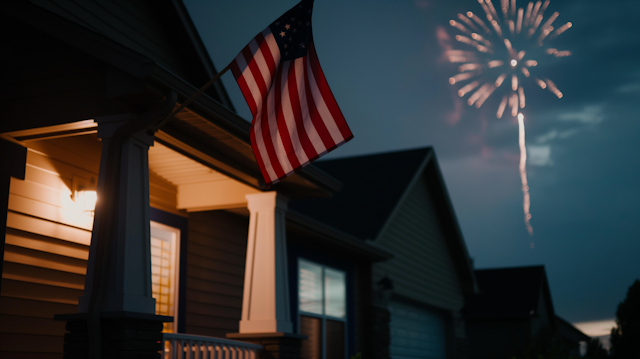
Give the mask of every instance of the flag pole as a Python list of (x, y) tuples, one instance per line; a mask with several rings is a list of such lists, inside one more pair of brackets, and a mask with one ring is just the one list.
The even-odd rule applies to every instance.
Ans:
[(189, 98), (185, 101), (177, 108), (172, 111), (172, 112), (156, 125), (153, 131), (157, 131), (167, 123), (177, 114), (181, 111), (199, 96), (218, 80), (222, 75), (228, 71), (231, 64), (230, 63), (210, 80), (204, 85), (195, 93)]

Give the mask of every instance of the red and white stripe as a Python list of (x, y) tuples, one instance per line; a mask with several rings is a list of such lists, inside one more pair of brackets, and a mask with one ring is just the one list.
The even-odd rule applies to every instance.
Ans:
[(240, 53), (231, 64), (231, 69), (252, 112), (251, 140), (253, 151), (267, 185), (274, 184), (318, 158), (350, 140), (353, 136), (330, 90), (319, 64), (313, 43), (310, 42), (307, 56), (282, 62), (278, 46), (271, 31), (267, 28), (253, 39)]

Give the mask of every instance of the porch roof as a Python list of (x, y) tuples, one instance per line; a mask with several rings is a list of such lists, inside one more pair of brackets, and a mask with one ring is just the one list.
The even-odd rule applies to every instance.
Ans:
[[(106, 77), (99, 85), (104, 86), (105, 97), (117, 100), (119, 106), (97, 108), (95, 117), (120, 114), (123, 108), (129, 108), (131, 112), (139, 112), (155, 106), (168, 90), (177, 92), (179, 104), (198, 90), (192, 80), (188, 81), (157, 61), (105, 35), (37, 5), (23, 1), (8, 1), (3, 3), (0, 11), (24, 25), (84, 53), (109, 66)], [(250, 146), (249, 123), (235, 113), (226, 99), (224, 89), (216, 92), (203, 94), (182, 111), (157, 134), (156, 141), (223, 174), (255, 188), (264, 190), (264, 183)], [(273, 187), (290, 198), (329, 197), (341, 187), (340, 183), (314, 166), (309, 166)], [(23, 120), (2, 124), (0, 132), (20, 133), (28, 129), (57, 126), (88, 118), (70, 118), (64, 114), (51, 113), (47, 118), (22, 116)], [(182, 20), (186, 29), (178, 33), (179, 41), (194, 43), (190, 51), (199, 53), (198, 61), (205, 63), (199, 76), (209, 76), (214, 70), (207, 56), (202, 54), (202, 45), (189, 20)], [(74, 134), (95, 132), (95, 128), (87, 126)], [(38, 136), (50, 136), (51, 132), (43, 131)], [(226, 102), (226, 106), (213, 98)], [(163, 12), (171, 13), (170, 7)], [(205, 82), (210, 78), (203, 78), (201, 82)]]

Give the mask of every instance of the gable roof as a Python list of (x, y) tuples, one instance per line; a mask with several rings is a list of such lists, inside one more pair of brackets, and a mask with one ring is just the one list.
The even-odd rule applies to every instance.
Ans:
[(409, 193), (418, 179), (424, 176), (433, 195), (435, 204), (447, 239), (446, 243), (454, 261), (464, 287), (467, 293), (475, 292), (476, 288), (472, 265), (441, 173), (432, 147), (414, 149), (315, 162), (316, 166), (342, 183), (342, 189), (329, 198), (306, 200), (297, 200), (289, 202), (289, 208), (363, 240), (376, 240), (404, 199)]
[(577, 343), (584, 341), (588, 341), (592, 338), (585, 334), (578, 329), (570, 323), (561, 318), (557, 316), (555, 317), (556, 323), (556, 327), (560, 335), (567, 340)]
[(318, 168), (339, 180), (343, 185), (342, 190), (330, 198), (313, 201), (304, 200), (291, 202), (289, 207), (310, 217), (362, 239), (375, 239), (381, 230), (407, 188), (417, 173), (426, 156), (433, 151), (430, 147), (412, 150), (352, 157), (333, 160), (320, 161), (315, 163)]
[(551, 319), (555, 316), (548, 283), (544, 266), (532, 266), (530, 267), (522, 267), (476, 270), (475, 274), (479, 289), (479, 293), (468, 297), (466, 305), (467, 318), (472, 319), (524, 318), (530, 317), (538, 313), (539, 303), (541, 296), (546, 303), (547, 309)]

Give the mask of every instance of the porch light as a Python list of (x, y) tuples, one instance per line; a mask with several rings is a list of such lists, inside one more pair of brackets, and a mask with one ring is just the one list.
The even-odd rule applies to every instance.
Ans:
[(94, 213), (97, 200), (97, 192), (93, 190), (81, 190), (75, 192), (74, 197), (76, 203), (82, 208), (83, 212), (89, 212)]
[(72, 179), (72, 186), (73, 200), (80, 208), (84, 213), (88, 213), (93, 214), (95, 210), (97, 199), (96, 183), (94, 178), (87, 180), (81, 177), (74, 175)]

